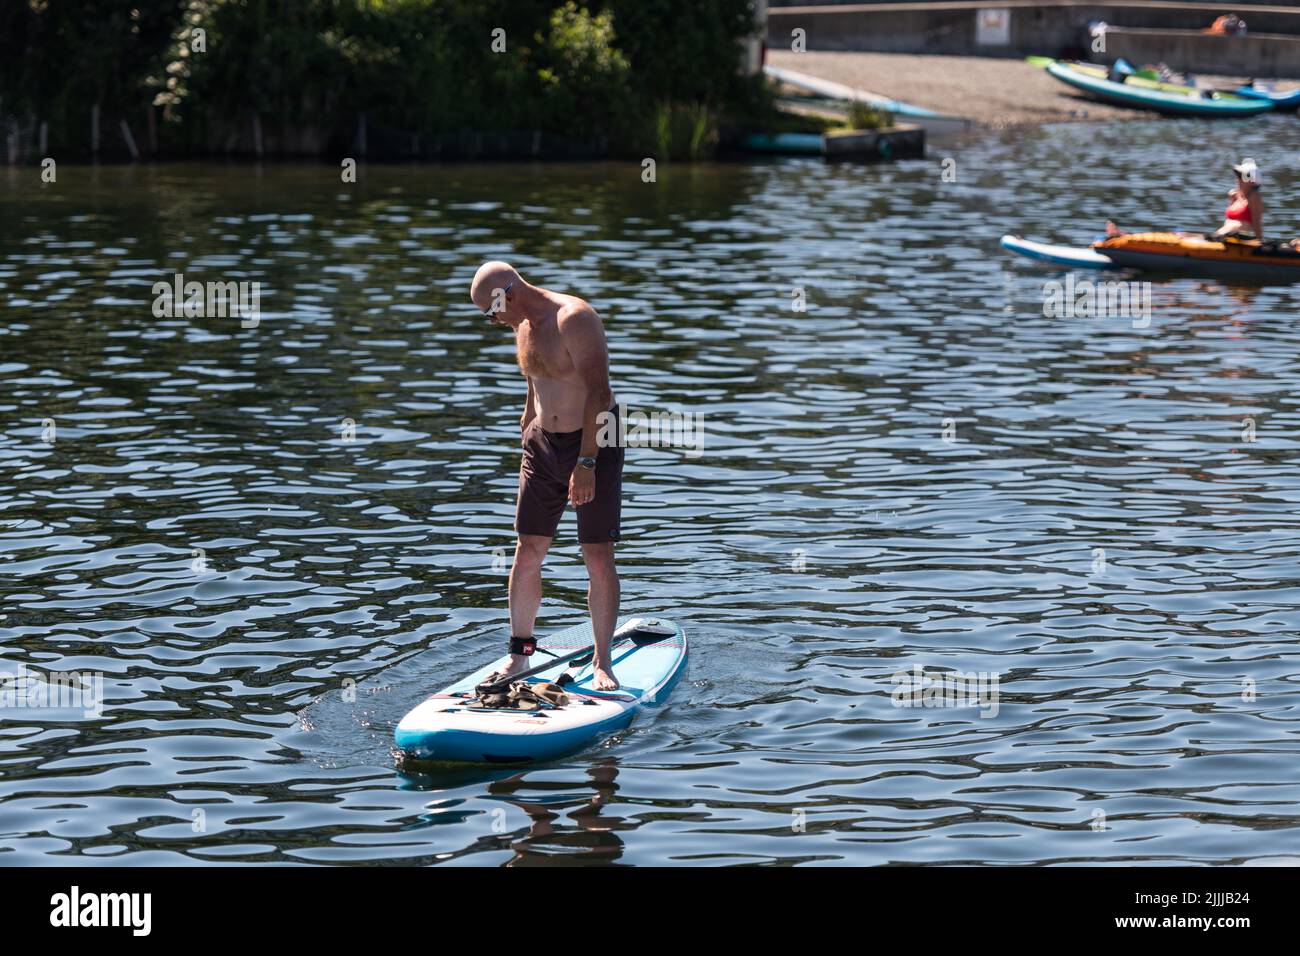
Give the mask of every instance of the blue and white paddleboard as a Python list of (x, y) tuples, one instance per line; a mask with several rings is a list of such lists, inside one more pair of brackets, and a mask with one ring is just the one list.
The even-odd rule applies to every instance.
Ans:
[(1002, 248), (1036, 260), (1069, 267), (1098, 269), (1119, 267), (1112, 259), (1089, 248), (1079, 248), (1034, 242), (1012, 235), (1004, 235), (1000, 242)]
[[(593, 690), (591, 664), (586, 662), (564, 689), (571, 699), (564, 707), (533, 710), (482, 709), (465, 706), (474, 698), (474, 688), (510, 662), (507, 654), (425, 700), (402, 718), (395, 731), (396, 745), (408, 756), (419, 760), (462, 762), (528, 762), (551, 759), (582, 749), (629, 725), (640, 709), (663, 701), (684, 672), (689, 650), (685, 633), (676, 622), (655, 618), (633, 618), (624, 622), (615, 632), (611, 647), (614, 675), (621, 687), (613, 691)], [(592, 646), (590, 622), (567, 629), (537, 643), (558, 656)], [(560, 663), (527, 679), (534, 682), (555, 682), (570, 664)], [(539, 653), (530, 662), (539, 664), (546, 659)]]

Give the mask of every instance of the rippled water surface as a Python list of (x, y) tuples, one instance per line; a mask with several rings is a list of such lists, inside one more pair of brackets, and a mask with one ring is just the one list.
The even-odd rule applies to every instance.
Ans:
[[(1215, 227), (1230, 161), (1251, 154), (1268, 170), (1271, 224), (1300, 234), (1294, 117), (1221, 127), (1189, 121), (1052, 127), (932, 147), (930, 160), (867, 168), (806, 161), (666, 167), (647, 185), (637, 164), (369, 167), (349, 186), (330, 167), (61, 167), (52, 186), (28, 169), (0, 174), (0, 657), (4, 667), (103, 674), (103, 712), (9, 706), (0, 713), (0, 864), (119, 862), (809, 864), (1277, 861), (1300, 854), (1300, 471), (1300, 287), (1234, 288), (1194, 278), (1153, 282), (1151, 322), (1044, 317), (1043, 282), (1062, 275), (1008, 260), (996, 246), (1003, 231), (1082, 245), (1112, 216), (1126, 226)], [(504, 555), (511, 546), (522, 386), (508, 333), (481, 321), (466, 297), (477, 264), (508, 257), (534, 282), (585, 295), (606, 318), (617, 395), (631, 406), (703, 413), (705, 453), (643, 447), (628, 454), (621, 555), (626, 613), (663, 612), (683, 621), (693, 641), (689, 674), (667, 703), (606, 744), (538, 768), (403, 772), (390, 745), (394, 723), (426, 694), (495, 656), (506, 637)], [(189, 278), (262, 282), (262, 320), (153, 317), (151, 285), (179, 271)], [(896, 707), (893, 675), (917, 669), (997, 674), (997, 707)], [(582, 620), (586, 587), (569, 515), (548, 565), (544, 631)], [(941, 181), (942, 157), (956, 159), (956, 182)]]

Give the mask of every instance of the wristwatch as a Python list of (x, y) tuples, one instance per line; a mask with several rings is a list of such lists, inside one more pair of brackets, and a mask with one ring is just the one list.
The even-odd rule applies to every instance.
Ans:
[(589, 470), (594, 470), (596, 466), (597, 461), (595, 457), (587, 456), (580, 456), (577, 461), (578, 465)]

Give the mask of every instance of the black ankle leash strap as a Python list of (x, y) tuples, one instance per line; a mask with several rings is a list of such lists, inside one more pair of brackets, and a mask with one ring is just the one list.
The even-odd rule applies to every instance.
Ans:
[(535, 637), (520, 637), (512, 636), (510, 639), (510, 653), (526, 656), (531, 656), (534, 652), (539, 651), (553, 657), (558, 656), (547, 649), (538, 646)]

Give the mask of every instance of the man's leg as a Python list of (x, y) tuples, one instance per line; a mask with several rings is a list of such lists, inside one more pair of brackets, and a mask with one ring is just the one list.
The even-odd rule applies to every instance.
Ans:
[[(509, 580), (508, 598), (512, 637), (532, 637), (542, 595), (541, 568), (553, 538), (537, 535), (519, 534)], [(507, 675), (526, 669), (529, 665), (528, 656), (512, 653)]]
[(610, 645), (617, 618), (620, 599), (620, 584), (615, 563), (614, 541), (581, 544), (589, 579), (588, 602), (595, 642), (595, 650), (593, 688), (599, 690), (612, 690), (620, 686), (613, 675), (610, 655)]

